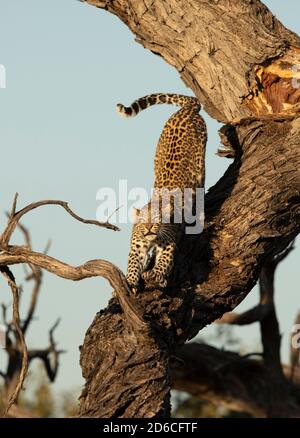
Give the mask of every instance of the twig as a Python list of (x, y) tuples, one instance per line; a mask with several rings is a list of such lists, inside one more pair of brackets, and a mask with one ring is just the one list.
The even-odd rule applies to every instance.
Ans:
[(58, 318), (54, 324), (49, 331), (49, 334), (50, 344), (53, 348), (55, 345), (55, 344), (53, 336), (54, 331), (57, 327), (59, 324), (61, 320), (61, 318)]
[(51, 239), (49, 239), (43, 252), (44, 254), (48, 254), (49, 251), (52, 243)]
[(33, 269), (33, 274), (35, 282), (32, 293), (31, 298), (30, 304), (28, 310), (27, 315), (22, 325), (22, 330), (25, 336), (25, 334), (33, 318), (37, 302), (37, 299), (40, 291), (41, 283), (42, 276), (38, 273), (34, 273)]
[(28, 248), (32, 248), (31, 241), (31, 239), (29, 231), (25, 226), (20, 223), (18, 223), (18, 227), (19, 227), (24, 236), (25, 241), (26, 245)]
[[(59, 365), (59, 355), (65, 353), (67, 350), (56, 350), (56, 343), (53, 336), (54, 331), (60, 322), (60, 317), (58, 319), (49, 331), (49, 347), (45, 349), (38, 349), (29, 351), (29, 357), (30, 361), (36, 358), (40, 358), (43, 362), (48, 376), (50, 381), (53, 382), (56, 377)], [(51, 362), (49, 356), (50, 354), (54, 354), (54, 363), (52, 367)]]
[(295, 240), (293, 240), (285, 249), (276, 255), (274, 257), (271, 263), (273, 263), (275, 267), (285, 259), (295, 248)]
[(120, 209), (121, 208), (124, 206), (122, 205), (118, 207), (109, 215), (108, 219), (107, 217), (107, 222), (109, 222), (109, 221), (113, 215), (117, 213)]
[(65, 350), (56, 350), (56, 343), (55, 343), (53, 335), (54, 331), (60, 322), (60, 318), (59, 317), (49, 332), (49, 338), (50, 342), (49, 353), (53, 353), (54, 357), (54, 364), (52, 368), (51, 366), (48, 354), (46, 357), (45, 367), (50, 381), (54, 381), (58, 370), (59, 364), (59, 355), (65, 352)]
[(13, 202), (10, 214), (10, 217), (13, 217), (14, 216), (16, 212), (16, 208), (17, 204), (18, 193), (17, 192), (14, 196)]
[[(41, 269), (33, 265), (28, 264), (31, 270), (31, 274), (27, 275), (26, 281), (34, 280), (34, 286), (32, 292), (31, 299), (27, 315), (22, 325), (22, 329), (24, 336), (33, 318), (42, 282), (42, 274), (43, 274)], [(23, 234), (28, 249), (32, 249), (31, 243), (31, 239), (29, 231), (25, 226), (18, 222), (18, 226)], [(46, 249), (49, 247), (47, 243)]]
[[(59, 276), (76, 281), (95, 276), (101, 276), (107, 279), (115, 291), (121, 307), (128, 319), (130, 325), (137, 335), (149, 333), (149, 325), (143, 320), (143, 311), (136, 299), (134, 299), (124, 274), (114, 265), (104, 260), (92, 260), (78, 267), (73, 267), (51, 257), (45, 254), (34, 252), (29, 248), (8, 245), (11, 237), (20, 220), (24, 215), (32, 210), (45, 205), (58, 205), (62, 207), (73, 217), (79, 221), (88, 224), (93, 224), (99, 226), (103, 226), (115, 230), (119, 228), (111, 224), (97, 221), (83, 219), (73, 212), (69, 207), (67, 202), (56, 200), (44, 200), (29, 205), (24, 208), (10, 217), (6, 228), (0, 238), (0, 265), (8, 265), (24, 263), (40, 268), (42, 268)], [(12, 212), (15, 210), (15, 203)]]
[(7, 326), (8, 325), (7, 318), (7, 306), (3, 303), (1, 304), (2, 312), (2, 316), (3, 324)]
[(22, 216), (35, 209), (42, 206), (47, 205), (58, 205), (65, 209), (72, 217), (81, 222), (86, 224), (90, 224), (111, 229), (115, 231), (119, 231), (119, 228), (116, 226), (107, 222), (102, 222), (94, 220), (87, 220), (82, 218), (72, 211), (69, 207), (67, 202), (58, 200), (45, 200), (37, 202), (30, 204), (19, 211), (14, 213), (16, 206), (16, 197), (14, 203), (8, 223), (5, 229), (0, 238), (0, 242), (2, 247), (6, 247), (9, 243), (9, 241), (12, 235)]

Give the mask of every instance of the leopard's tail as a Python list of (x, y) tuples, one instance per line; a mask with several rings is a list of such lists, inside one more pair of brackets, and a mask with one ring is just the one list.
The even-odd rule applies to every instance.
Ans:
[(196, 97), (182, 95), (178, 94), (173, 94), (157, 93), (142, 97), (136, 100), (128, 107), (121, 104), (117, 104), (117, 112), (125, 117), (133, 117), (137, 115), (141, 111), (153, 105), (160, 104), (171, 104), (176, 105), (182, 107), (186, 106), (190, 106), (194, 107), (195, 111), (200, 111), (201, 107), (200, 103)]

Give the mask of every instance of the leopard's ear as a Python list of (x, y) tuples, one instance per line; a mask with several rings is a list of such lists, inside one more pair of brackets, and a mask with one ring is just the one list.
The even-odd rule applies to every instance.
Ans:
[(133, 224), (137, 223), (139, 217), (141, 213), (141, 210), (134, 207), (132, 207), (131, 214), (131, 220)]

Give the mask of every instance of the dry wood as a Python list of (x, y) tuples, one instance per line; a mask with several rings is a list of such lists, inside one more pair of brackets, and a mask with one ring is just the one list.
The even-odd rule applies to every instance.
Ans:
[[(221, 140), (226, 150), (218, 154), (235, 158), (225, 174), (206, 194), (206, 226), (202, 235), (185, 237), (180, 243), (170, 287), (162, 292), (148, 283), (134, 298), (128, 288), (124, 275), (112, 264), (103, 260), (90, 261), (78, 267), (73, 267), (44, 254), (37, 253), (23, 247), (9, 246), (9, 239), (20, 217), (14, 204), (9, 224), (3, 234), (0, 249), (0, 264), (29, 263), (68, 279), (77, 280), (93, 276), (102, 276), (110, 282), (116, 293), (106, 309), (98, 313), (87, 332), (81, 351), (81, 366), (86, 383), (80, 399), (80, 415), (100, 417), (156, 417), (170, 415), (170, 358), (186, 340), (194, 336), (205, 326), (235, 308), (252, 289), (267, 261), (286, 248), (300, 231), (300, 139), (299, 91), (291, 85), (290, 66), (300, 63), (300, 38), (284, 27), (259, 0), (221, 0), (217, 1), (195, 0), (88, 0), (87, 2), (117, 15), (134, 33), (138, 42), (162, 57), (177, 69), (182, 79), (194, 92), (210, 115), (226, 124), (221, 130)], [(278, 333), (275, 315), (271, 316), (263, 331), (265, 364), (281, 385), (283, 378), (278, 360)], [(295, 415), (295, 408), (288, 405), (283, 413), (290, 416)], [(266, 413), (271, 417), (277, 407), (269, 403)], [(275, 344), (277, 357), (271, 359), (270, 342)], [(269, 331), (271, 327), (276, 329), (272, 337)]]
[[(221, 140), (225, 149), (220, 155), (235, 158), (224, 175), (208, 192), (205, 199), (206, 225), (202, 235), (183, 239), (180, 245), (170, 288), (166, 291), (155, 290), (150, 283), (139, 294), (139, 301), (147, 319), (153, 328), (153, 338), (160, 349), (161, 363), (169, 364), (166, 360), (179, 345), (195, 335), (205, 326), (233, 309), (243, 300), (255, 284), (267, 258), (278, 253), (292, 241), (300, 231), (300, 147), (299, 91), (291, 88), (291, 64), (300, 64), (300, 38), (284, 27), (259, 0), (221, 0), (217, 1), (191, 0), (166, 0), (162, 2), (154, 0), (87, 0), (91, 4), (117, 15), (135, 34), (137, 42), (159, 55), (176, 68), (184, 82), (191, 88), (212, 117), (226, 123), (221, 130)], [(81, 416), (141, 416), (140, 404), (152, 416), (162, 415), (161, 406), (165, 407), (164, 416), (169, 414), (169, 391), (154, 393), (158, 388), (149, 386), (163, 375), (148, 365), (147, 359), (153, 352), (153, 346), (131, 337), (124, 315), (115, 313), (112, 302), (104, 311), (97, 315), (86, 336), (81, 353), (81, 364), (86, 383), (81, 399)], [(141, 392), (149, 394), (149, 402), (136, 398), (135, 387), (144, 368), (148, 368), (147, 379)], [(116, 382), (115, 375), (122, 366), (115, 361), (114, 357), (123, 357), (122, 375)], [(166, 368), (160, 385), (168, 385)], [(111, 388), (115, 388), (123, 397), (113, 396)], [(133, 358), (138, 358), (137, 365), (132, 367)], [(129, 350), (131, 360), (125, 361)]]
[(17, 384), (13, 392), (9, 397), (7, 405), (4, 412), (5, 417), (11, 407), (16, 401), (21, 390), (25, 379), (28, 367), (28, 352), (23, 331), (22, 330), (20, 325), (19, 304), (19, 290), (16, 284), (15, 279), (10, 269), (6, 266), (0, 266), (0, 271), (7, 281), (12, 293), (13, 299), (13, 319), (14, 329), (16, 330), (18, 338), (17, 339), (17, 345), (19, 346), (22, 357), (20, 373), (19, 375)]

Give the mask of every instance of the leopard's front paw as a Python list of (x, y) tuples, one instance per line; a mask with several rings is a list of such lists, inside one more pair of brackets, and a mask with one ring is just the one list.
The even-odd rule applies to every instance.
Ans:
[(152, 270), (148, 271), (147, 271), (142, 274), (142, 278), (147, 282), (152, 282), (156, 285), (161, 288), (165, 288), (167, 285), (167, 280), (163, 274), (159, 272), (155, 271), (155, 269)]
[(139, 278), (131, 276), (132, 275), (127, 275), (126, 279), (129, 286), (133, 293), (136, 294), (138, 289), (139, 282)]

